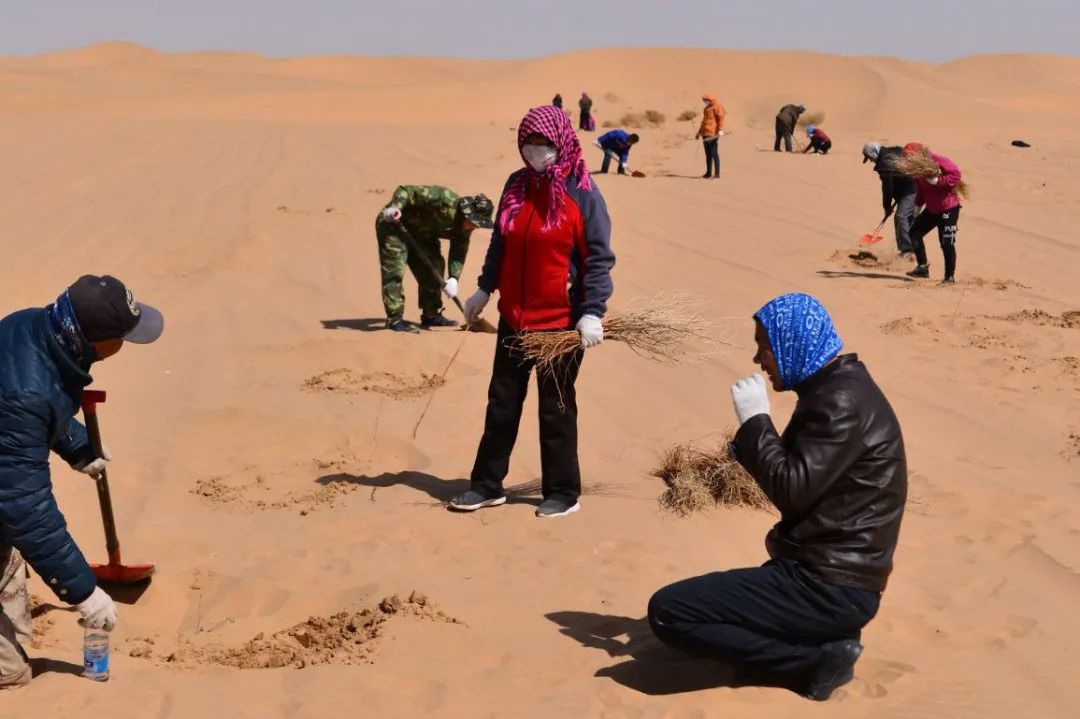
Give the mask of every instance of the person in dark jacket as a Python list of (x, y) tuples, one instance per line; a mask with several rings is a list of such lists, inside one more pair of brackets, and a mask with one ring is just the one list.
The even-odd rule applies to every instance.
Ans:
[(916, 216), (917, 185), (914, 179), (895, 172), (892, 164), (903, 156), (903, 148), (899, 146), (884, 147), (878, 142), (869, 142), (863, 146), (863, 163), (874, 161), (873, 169), (880, 178), (882, 190), (882, 204), (886, 219), (891, 215), (894, 219), (894, 227), (898, 252), (904, 254), (913, 252), (913, 245), (909, 234)]
[(595, 122), (592, 116), (592, 112), (593, 102), (590, 96), (584, 91), (579, 101), (579, 108), (580, 112), (579, 119), (579, 129), (585, 131), (595, 131)]
[(792, 147), (794, 132), (800, 116), (807, 110), (803, 104), (795, 105), (789, 104), (781, 108), (776, 117), (774, 152), (779, 152), (782, 139), (787, 152), (792, 152)]
[(626, 167), (630, 150), (640, 139), (636, 133), (628, 133), (621, 129), (613, 129), (597, 138), (594, 142), (604, 153), (601, 168), (598, 174), (608, 174), (613, 154), (618, 159), (618, 174), (626, 174)]
[(74, 283), (47, 308), (22, 310), (0, 320), (0, 599), (0, 687), (20, 686), (30, 681), (30, 668), (20, 641), (30, 636), (25, 563), (38, 573), (59, 599), (78, 608), (83, 626), (111, 630), (118, 616), (113, 601), (96, 583), (95, 576), (69, 532), (53, 495), (48, 459), (52, 450), (76, 470), (95, 477), (102, 472), (110, 454), (97, 458), (83, 425), (74, 419), (81, 406), (82, 391), (91, 381), (90, 366), (117, 353), (125, 342), (148, 343), (157, 340), (164, 326), (160, 312), (139, 302), (116, 277), (85, 275)]
[(814, 700), (826, 700), (836, 688), (850, 680), (861, 650), (860, 630), (875, 616), (891, 570), (906, 498), (908, 474), (900, 425), (886, 398), (856, 354), (839, 355), (842, 344), (824, 307), (808, 294), (788, 294), (770, 301), (755, 316), (756, 362), (768, 376), (775, 391), (796, 391), (799, 400), (783, 434), (778, 434), (772, 421), (765, 379), (758, 373), (731, 387), (739, 428), (732, 443), (735, 454), (782, 515), (765, 540), (770, 560), (760, 567), (718, 572), (679, 582), (658, 591), (650, 601), (648, 615), (653, 631), (662, 642), (691, 653), (729, 663), (738, 670), (744, 683), (786, 687)]
[(802, 154), (810, 153), (826, 155), (832, 147), (832, 143), (831, 139), (824, 131), (812, 124), (807, 126), (807, 135), (809, 142)]
[(470, 489), (452, 500), (449, 508), (466, 512), (507, 502), (502, 485), (508, 470), (533, 365), (520, 353), (522, 333), (576, 329), (580, 336), (580, 348), (537, 375), (543, 501), (535, 513), (540, 517), (559, 517), (578, 511), (581, 482), (577, 448), (577, 411), (575, 383), (585, 349), (598, 346), (604, 339), (602, 320), (613, 290), (611, 271), (616, 259), (610, 247), (611, 224), (603, 197), (591, 181), (578, 139), (566, 115), (551, 106), (531, 109), (519, 126), (518, 147), (525, 166), (511, 175), (502, 194), (496, 222), (476, 292), (465, 303), (465, 316), (470, 323), (480, 314), (494, 292), (499, 291), (500, 322), (484, 428), (471, 476)]

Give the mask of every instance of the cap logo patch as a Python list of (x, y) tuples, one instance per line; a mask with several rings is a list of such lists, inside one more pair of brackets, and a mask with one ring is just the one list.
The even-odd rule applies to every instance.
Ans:
[(126, 292), (126, 299), (127, 305), (132, 315), (136, 317), (140, 316), (141, 312), (132, 292), (129, 288)]

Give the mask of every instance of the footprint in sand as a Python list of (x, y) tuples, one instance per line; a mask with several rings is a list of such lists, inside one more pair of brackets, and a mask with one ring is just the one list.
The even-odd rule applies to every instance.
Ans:
[(306, 391), (345, 394), (358, 394), (364, 392), (374, 392), (396, 400), (414, 399), (427, 395), (442, 386), (446, 382), (441, 376), (424, 374), (411, 378), (387, 372), (373, 372), (357, 374), (346, 367), (327, 371), (310, 378), (303, 383), (303, 387)]

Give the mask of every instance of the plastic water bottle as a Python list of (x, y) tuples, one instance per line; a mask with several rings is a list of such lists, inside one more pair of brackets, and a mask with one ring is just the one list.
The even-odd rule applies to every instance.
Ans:
[(109, 634), (101, 629), (86, 628), (84, 634), (84, 659), (83, 663), (84, 669), (84, 676), (90, 679), (103, 682), (108, 680), (110, 675), (110, 653)]

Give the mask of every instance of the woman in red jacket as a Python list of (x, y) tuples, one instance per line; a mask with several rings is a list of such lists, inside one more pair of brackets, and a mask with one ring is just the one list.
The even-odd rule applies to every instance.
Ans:
[(536, 512), (539, 517), (559, 517), (578, 511), (581, 480), (577, 451), (577, 413), (575, 383), (584, 350), (604, 341), (601, 321), (613, 288), (610, 273), (615, 261), (610, 245), (610, 221), (603, 198), (590, 179), (579, 142), (565, 113), (552, 106), (533, 108), (519, 124), (518, 147), (525, 166), (511, 175), (506, 183), (477, 291), (466, 301), (466, 321), (475, 319), (498, 289), (500, 320), (484, 430), (473, 469), (470, 489), (451, 501), (450, 508), (466, 512), (507, 502), (502, 487), (516, 438), (533, 363), (522, 359), (519, 336), (524, 332), (578, 329), (582, 347), (549, 372), (537, 372), (543, 500)]

